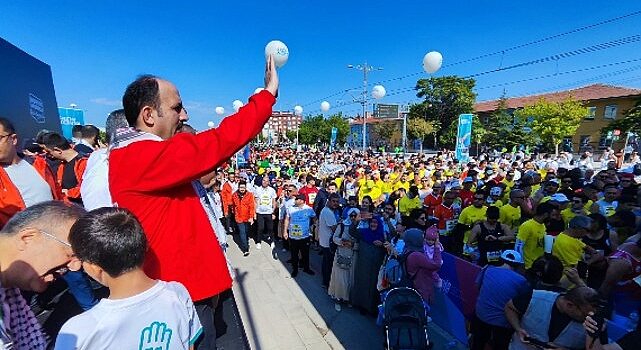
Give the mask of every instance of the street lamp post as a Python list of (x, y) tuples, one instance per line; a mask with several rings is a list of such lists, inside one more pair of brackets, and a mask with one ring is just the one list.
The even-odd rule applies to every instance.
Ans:
[(366, 62), (362, 65), (348, 65), (347, 67), (351, 69), (355, 69), (363, 71), (363, 96), (361, 101), (362, 107), (362, 114), (363, 120), (362, 135), (363, 139), (362, 146), (364, 152), (367, 148), (366, 131), (367, 130), (366, 121), (366, 112), (368, 101), (368, 82), (368, 73), (374, 70), (382, 70), (382, 67), (377, 67), (371, 66)]

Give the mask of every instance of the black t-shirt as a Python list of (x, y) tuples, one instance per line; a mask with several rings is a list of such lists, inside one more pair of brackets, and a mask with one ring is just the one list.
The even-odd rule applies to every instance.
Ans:
[[(549, 341), (552, 342), (556, 339), (572, 320), (568, 315), (564, 314), (560, 311), (555, 303), (552, 309), (551, 317), (548, 332)], [(532, 299), (533, 291), (530, 291), (513, 298), (512, 302), (517, 310), (521, 315), (524, 315)]]
[(615, 342), (624, 350), (633, 350), (631, 349), (638, 350), (641, 346), (641, 331), (638, 329), (634, 331), (627, 334), (622, 338)]
[(76, 187), (78, 184), (78, 180), (77, 180), (74, 168), (77, 158), (75, 158), (69, 162), (60, 165), (64, 167), (62, 181), (62, 189), (70, 189)]

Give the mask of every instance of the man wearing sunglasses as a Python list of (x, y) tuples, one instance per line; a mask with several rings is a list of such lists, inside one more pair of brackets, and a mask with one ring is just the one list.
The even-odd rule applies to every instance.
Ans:
[(59, 201), (48, 201), (33, 205), (14, 215), (0, 231), (0, 301), (2, 305), (2, 318), (0, 318), (0, 348), (10, 348), (10, 344), (15, 349), (45, 349), (47, 344), (44, 333), (36, 318), (21, 294), (20, 290), (42, 293), (56, 277), (68, 272), (67, 265), (72, 259), (72, 251), (67, 239), (71, 226), (85, 211), (76, 206)]
[(147, 236), (150, 251), (145, 260), (144, 270), (151, 278), (180, 282), (186, 287), (195, 303), (198, 314), (204, 329), (204, 334), (197, 345), (197, 349), (216, 349), (216, 334), (213, 315), (218, 295), (231, 287), (231, 280), (225, 259), (207, 215), (192, 184), (203, 174), (213, 171), (258, 134), (271, 115), (279, 84), (273, 57), (269, 55), (265, 69), (265, 89), (250, 97), (248, 103), (235, 114), (226, 118), (219, 126), (194, 135), (187, 133), (176, 133), (188, 116), (177, 87), (169, 81), (150, 75), (141, 76), (128, 86), (123, 97), (123, 105), (128, 123), (132, 128), (117, 134), (110, 154), (109, 175), (109, 186), (115, 203), (130, 210), (140, 221)]

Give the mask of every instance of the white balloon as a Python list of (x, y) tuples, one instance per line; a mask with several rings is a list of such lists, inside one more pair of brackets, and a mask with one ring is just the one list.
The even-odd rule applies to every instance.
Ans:
[(265, 89), (260, 87), (258, 89), (257, 87), (254, 91), (254, 94), (256, 94), (262, 91), (263, 90)]
[(428, 73), (433, 73), (437, 71), (441, 68), (443, 59), (441, 53), (434, 51), (433, 51), (426, 54), (423, 59), (423, 66), (424, 70)]
[(235, 100), (232, 105), (235, 111), (238, 112), (239, 109), (243, 106), (243, 102), (239, 100)]
[(207, 124), (207, 125), (209, 128), (213, 128), (215, 125), (216, 124), (212, 121), (209, 121)]
[(276, 67), (279, 68), (286, 64), (288, 60), (289, 55), (289, 51), (286, 45), (282, 42), (278, 40), (273, 40), (266, 45), (265, 50), (265, 58), (267, 59), (269, 55), (274, 55), (274, 62)]
[(372, 97), (376, 98), (374, 99), (379, 99), (383, 98), (386, 94), (386, 92), (385, 88), (381, 85), (375, 85), (372, 89)]
[(302, 115), (303, 111), (303, 107), (298, 105), (294, 107), (294, 111), (295, 115), (299, 116)]
[(321, 111), (326, 112), (330, 109), (330, 103), (327, 101), (323, 101), (322, 103), (321, 101), (320, 107)]
[(225, 109), (223, 107), (219, 106), (215, 108), (215, 111), (217, 115), (223, 115), (225, 111)]

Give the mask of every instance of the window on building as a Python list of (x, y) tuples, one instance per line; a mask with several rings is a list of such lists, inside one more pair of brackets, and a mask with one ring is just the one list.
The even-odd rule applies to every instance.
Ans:
[(589, 120), (593, 120), (595, 119), (596, 111), (597, 108), (595, 107), (588, 107), (588, 113), (586, 117), (584, 118)]
[(609, 105), (605, 107), (604, 118), (605, 119), (614, 119), (616, 118), (617, 110), (617, 105)]

